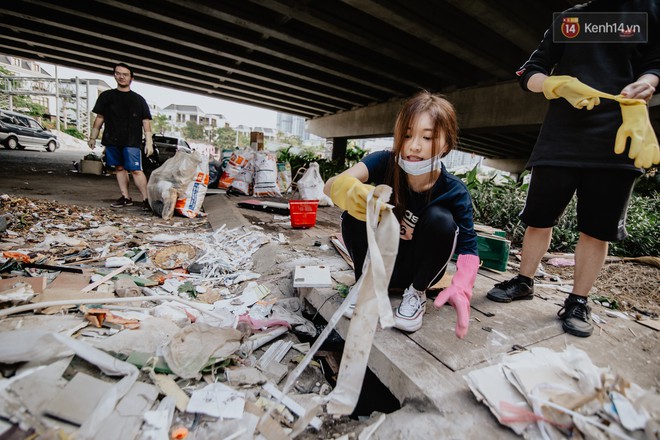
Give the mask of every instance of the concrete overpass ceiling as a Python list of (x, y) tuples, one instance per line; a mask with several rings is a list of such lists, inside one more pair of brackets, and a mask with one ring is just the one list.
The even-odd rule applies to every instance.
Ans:
[(115, 62), (126, 62), (134, 67), (139, 81), (302, 116), (309, 119), (324, 117), (405, 98), (422, 89), (447, 93), (465, 88), (492, 85), (512, 80), (515, 71), (538, 43), (554, 12), (565, 9), (576, 2), (569, 0), (525, 1), (445, 0), (143, 0), (139, 2), (118, 0), (92, 0), (69, 2), (54, 0), (14, 0), (4, 3), (0, 13), (4, 29), (0, 34), (0, 52), (93, 72), (109, 74)]

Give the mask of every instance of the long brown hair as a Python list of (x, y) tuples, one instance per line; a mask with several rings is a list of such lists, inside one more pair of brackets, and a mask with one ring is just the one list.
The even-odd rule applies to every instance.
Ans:
[(399, 167), (397, 161), (404, 143), (407, 132), (414, 124), (418, 116), (425, 112), (429, 114), (433, 122), (432, 147), (432, 157), (436, 156), (441, 150), (440, 139), (444, 133), (445, 147), (443, 157), (447, 154), (458, 144), (458, 124), (455, 110), (452, 104), (441, 95), (422, 90), (405, 102), (397, 115), (394, 130), (394, 140), (393, 153), (389, 163), (386, 175), (386, 183), (392, 186), (396, 217), (401, 219), (408, 203), (408, 194), (409, 190), (405, 172)]

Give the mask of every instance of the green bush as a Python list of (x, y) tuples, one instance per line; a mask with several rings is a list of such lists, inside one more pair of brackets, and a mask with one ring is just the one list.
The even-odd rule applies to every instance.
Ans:
[(319, 151), (311, 148), (303, 149), (300, 153), (296, 154), (291, 152), (292, 146), (278, 150), (277, 153), (277, 162), (289, 162), (293, 178), (301, 167), (305, 167), (312, 162), (318, 162), (320, 173), (324, 181), (342, 172), (361, 160), (367, 151), (351, 145), (347, 148), (346, 155), (346, 164), (340, 164), (328, 159), (322, 158)]
[[(507, 238), (515, 245), (521, 245), (525, 228), (518, 216), (524, 206), (528, 185), (520, 185), (512, 179), (506, 178), (496, 184), (495, 177), (482, 180), (477, 179), (477, 172), (476, 168), (466, 174), (458, 176), (464, 180), (470, 191), (473, 201), (475, 222), (504, 230), (507, 234)], [(647, 195), (633, 194), (628, 210), (627, 222), (626, 224), (629, 235), (623, 242), (611, 243), (609, 254), (622, 257), (660, 256), (660, 231), (658, 219), (660, 210), (660, 192), (650, 190)], [(573, 252), (579, 236), (577, 229), (576, 200), (574, 196), (554, 230), (549, 250), (555, 252)]]
[(639, 177), (635, 183), (634, 189), (634, 193), (641, 195), (650, 196), (659, 192), (660, 192), (660, 173), (658, 172), (658, 168), (654, 167), (646, 171), (646, 173)]
[(63, 130), (63, 133), (65, 133), (78, 139), (84, 140), (86, 139), (83, 133), (82, 133), (74, 127), (70, 127)]
[(626, 223), (626, 228), (629, 234), (627, 238), (620, 242), (612, 243), (610, 247), (610, 254), (620, 256), (660, 256), (660, 193), (657, 191), (647, 196), (642, 196), (634, 193), (629, 206)]

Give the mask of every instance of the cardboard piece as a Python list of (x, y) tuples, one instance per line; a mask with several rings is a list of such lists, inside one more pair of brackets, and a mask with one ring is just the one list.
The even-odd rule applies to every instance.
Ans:
[[(81, 290), (88, 285), (91, 278), (90, 274), (79, 274), (63, 272), (53, 281), (47, 286), (43, 293), (33, 298), (32, 303), (80, 299), (106, 298), (108, 294), (93, 292), (85, 292)], [(41, 313), (48, 314), (58, 313), (62, 309), (75, 307), (75, 303), (70, 305), (54, 306), (43, 309)]]
[(331, 237), (331, 242), (336, 249), (340, 255), (346, 262), (350, 267), (352, 269), (354, 269), (354, 264), (347, 248), (346, 247), (341, 234), (338, 234)]
[(88, 160), (82, 159), (80, 162), (80, 167), (81, 173), (86, 174), (101, 175), (102, 173), (103, 165), (101, 161), (93, 160)]
[(47, 280), (45, 277), (29, 277), (19, 276), (17, 277), (0, 279), (0, 293), (6, 290), (10, 289), (17, 283), (22, 283), (29, 284), (35, 294), (39, 294), (43, 293), (44, 289), (46, 288)]
[(113, 386), (113, 384), (93, 377), (83, 373), (77, 373), (73, 378), (48, 404), (45, 408), (45, 412), (56, 418), (78, 425), (82, 425), (92, 413), (102, 398)]
[(78, 292), (88, 285), (92, 276), (88, 274), (82, 274), (63, 272), (49, 284), (44, 291), (44, 293), (52, 295), (54, 294), (65, 293), (73, 291)]
[(158, 396), (159, 392), (157, 387), (143, 382), (135, 382), (132, 387), (127, 393), (119, 402), (110, 415), (101, 424), (95, 436), (95, 440), (134, 439), (138, 436), (141, 427), (143, 423), (143, 414), (149, 409)]
[(251, 132), (250, 133), (250, 147), (256, 151), (260, 151), (264, 150), (264, 132), (253, 131)]

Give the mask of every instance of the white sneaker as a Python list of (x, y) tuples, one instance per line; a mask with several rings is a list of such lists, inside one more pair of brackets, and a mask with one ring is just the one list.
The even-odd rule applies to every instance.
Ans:
[(357, 296), (355, 296), (355, 300), (349, 303), (348, 308), (344, 311), (343, 316), (347, 318), (347, 319), (351, 319), (353, 315), (356, 305), (357, 300)]
[(423, 316), (425, 312), (426, 298), (425, 292), (419, 292), (410, 286), (404, 292), (402, 301), (396, 309), (394, 315), (395, 327), (403, 331), (412, 332), (419, 330), (422, 326)]

